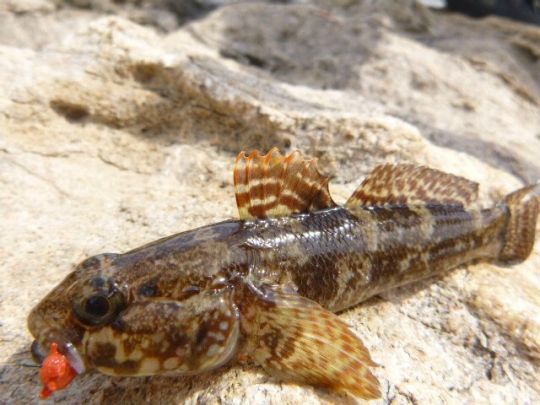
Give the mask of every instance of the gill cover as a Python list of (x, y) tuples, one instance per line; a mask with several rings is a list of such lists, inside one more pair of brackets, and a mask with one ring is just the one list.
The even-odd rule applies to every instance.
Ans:
[(83, 343), (85, 354), (88, 362), (105, 374), (142, 376), (160, 374), (195, 374), (217, 368), (230, 360), (236, 351), (239, 334), (239, 313), (228, 290), (219, 293), (205, 292), (194, 296), (182, 302), (159, 298), (151, 301), (133, 302), (112, 324), (97, 330), (87, 330)]

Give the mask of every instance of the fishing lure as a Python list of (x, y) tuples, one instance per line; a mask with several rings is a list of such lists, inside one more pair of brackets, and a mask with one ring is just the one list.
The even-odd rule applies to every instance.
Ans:
[[(31, 351), (40, 361), (47, 357), (42, 373), (53, 370), (47, 361), (60, 352), (62, 369), (54, 375), (62, 384), (48, 384), (50, 377), (44, 378), (47, 394), (68, 385), (74, 375), (91, 368), (113, 376), (145, 376), (163, 374), (191, 375), (211, 370), (238, 359), (247, 358), (282, 378), (346, 392), (365, 399), (380, 398), (379, 384), (369, 369), (375, 365), (362, 342), (336, 314), (388, 289), (436, 275), (462, 264), (483, 261), (507, 264), (525, 261), (533, 247), (540, 201), (540, 185), (530, 185), (510, 194), (491, 209), (476, 209), (478, 185), (466, 179), (424, 167), (402, 164), (377, 166), (342, 207), (334, 203), (328, 191), (328, 179), (318, 172), (315, 161), (304, 159), (298, 151), (283, 157), (275, 148), (265, 155), (239, 153), (234, 170), (234, 185), (240, 220), (230, 220), (167, 237), (123, 254), (103, 254), (87, 258), (32, 310), (27, 324), (35, 340)], [(53, 346), (48, 358), (45, 351)]]
[(56, 342), (52, 342), (51, 345), (51, 349), (49, 354), (44, 361), (41, 368), (40, 375), (44, 387), (40, 395), (42, 399), (48, 398), (55, 391), (60, 390), (68, 386), (77, 374), (75, 370), (71, 366), (68, 360), (65, 356), (58, 352), (58, 346)]

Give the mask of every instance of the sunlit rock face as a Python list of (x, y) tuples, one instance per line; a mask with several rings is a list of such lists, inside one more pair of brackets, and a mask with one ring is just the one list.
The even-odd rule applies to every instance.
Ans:
[[(331, 193), (343, 203), (373, 166), (382, 162), (414, 162), (466, 177), (481, 184), (481, 203), (488, 206), (521, 185), (540, 179), (540, 111), (539, 28), (495, 18), (481, 20), (429, 11), (413, 2), (308, 2), (231, 4), (183, 18), (166, 2), (92, 2), (74, 9), (69, 1), (8, 1), (0, 7), (0, 292), (0, 348), (1, 402), (35, 402), (40, 390), (38, 369), (31, 367), (26, 317), (31, 308), (84, 257), (103, 252), (122, 252), (158, 238), (237, 215), (232, 185), (232, 169), (237, 151), (244, 149), (298, 149), (319, 159), (320, 168), (332, 177)], [(522, 264), (506, 268), (483, 264), (457, 269), (445, 277), (391, 291), (341, 315), (366, 344), (379, 367), (373, 370), (382, 384), (383, 400), (397, 403), (536, 402), (540, 399), (540, 245), (538, 241), (532, 256)], [(54, 397), (68, 402), (257, 403), (335, 403), (347, 399), (325, 390), (279, 382), (251, 364), (242, 364), (193, 378), (114, 379), (98, 374), (83, 375)]]

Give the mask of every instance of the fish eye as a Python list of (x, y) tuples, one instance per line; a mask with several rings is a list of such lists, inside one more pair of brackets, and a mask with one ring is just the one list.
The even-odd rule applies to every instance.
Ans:
[(88, 326), (100, 326), (108, 323), (112, 321), (126, 305), (125, 297), (114, 284), (108, 283), (95, 283), (93, 279), (88, 283), (93, 286), (93, 289), (97, 290), (86, 296), (78, 296), (73, 299), (73, 310), (76, 317), (81, 324)]
[(84, 307), (84, 311), (89, 315), (96, 318), (101, 318), (105, 316), (105, 315), (109, 313), (110, 307), (109, 302), (107, 298), (101, 295), (95, 295), (97, 296), (92, 296), (88, 298), (85, 302)]

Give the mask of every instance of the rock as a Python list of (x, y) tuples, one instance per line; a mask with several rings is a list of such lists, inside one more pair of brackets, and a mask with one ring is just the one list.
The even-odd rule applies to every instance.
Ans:
[(55, 8), (54, 2), (49, 0), (4, 0), (0, 6), (0, 12), (6, 12), (19, 14), (22, 13), (45, 12), (49, 12), (54, 10)]
[[(335, 177), (330, 191), (343, 202), (376, 163), (406, 161), (425, 164), (481, 182), (481, 203), (491, 204), (520, 185), (540, 178), (540, 86), (538, 68), (540, 29), (493, 18), (473, 22), (462, 16), (436, 14), (408, 1), (398, 8), (393, 2), (346, 2), (333, 8), (322, 2), (289, 5), (231, 4), (170, 33), (91, 10), (29, 8), (23, 16), (9, 7), (1, 16), (14, 30), (0, 30), (0, 204), (3, 216), (0, 237), (0, 385), (0, 402), (21, 403), (36, 401), (40, 382), (28, 352), (31, 338), (24, 324), (29, 310), (85, 256), (108, 251), (121, 252), (166, 235), (235, 216), (231, 171), (236, 153), (241, 149), (296, 148), (319, 158), (322, 170)], [(341, 315), (368, 346), (379, 367), (374, 371), (383, 384), (384, 402), (409, 403), (449, 402), (532, 403), (540, 400), (539, 372), (540, 350), (540, 243), (527, 262), (506, 269), (485, 263), (458, 269), (444, 277), (391, 291)], [(67, 402), (238, 403), (336, 403), (347, 399), (327, 391), (291, 384), (281, 384), (253, 366), (234, 366), (195, 378), (163, 377), (136, 379), (115, 379), (94, 373), (78, 377), (70, 388), (54, 396)], [(49, 23), (51, 32), (40, 40), (31, 36), (33, 25), (39, 31)], [(72, 18), (78, 29), (68, 28)]]

